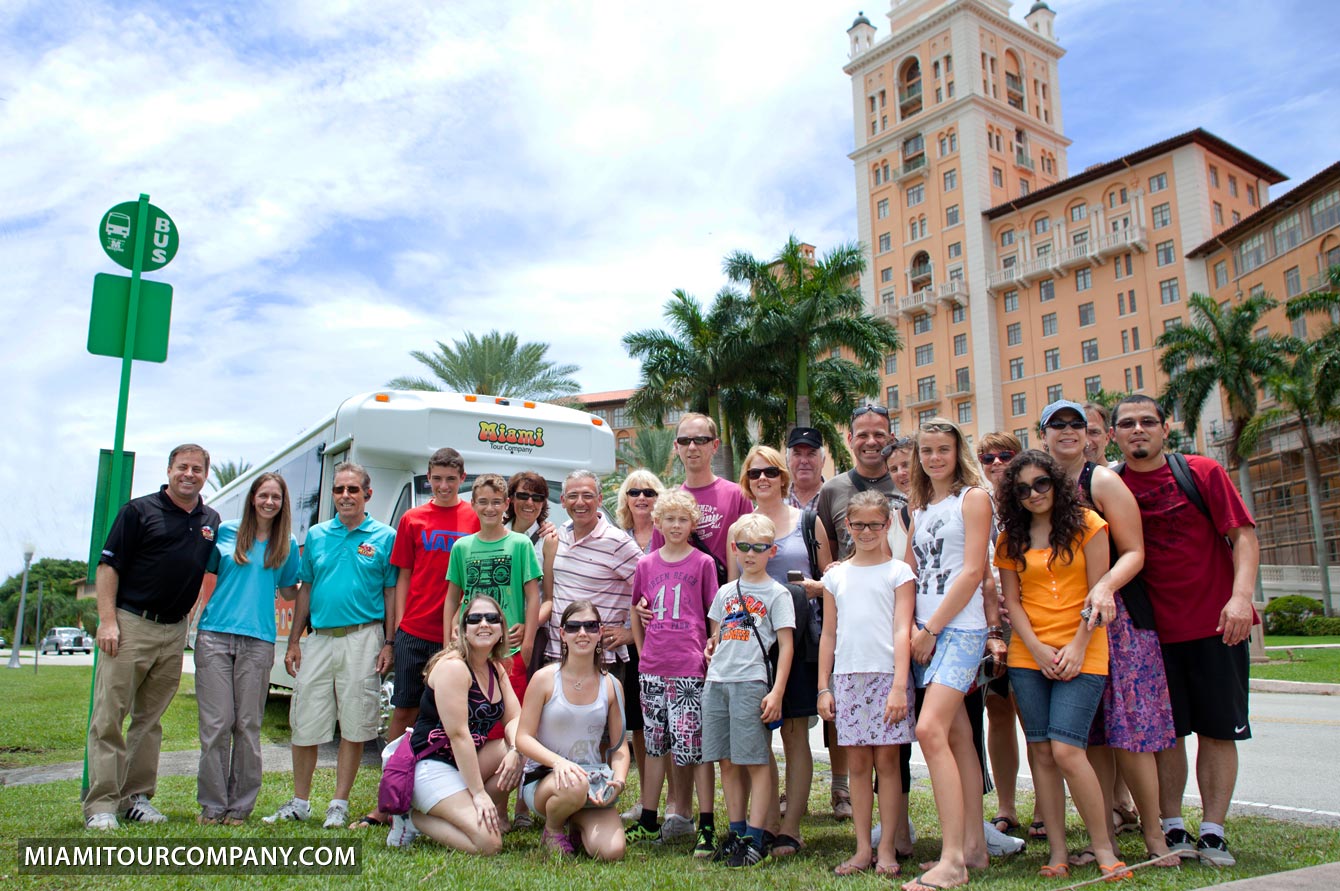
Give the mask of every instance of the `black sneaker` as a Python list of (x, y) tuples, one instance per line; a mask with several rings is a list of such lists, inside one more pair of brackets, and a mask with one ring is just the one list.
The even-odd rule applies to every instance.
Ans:
[(737, 835), (732, 831), (728, 830), (726, 835), (717, 846), (711, 855), (711, 862), (724, 862), (729, 860), (735, 849), (744, 839)]
[(1177, 854), (1183, 859), (1195, 859), (1199, 856), (1196, 849), (1198, 840), (1183, 828), (1176, 828), (1165, 833), (1165, 840), (1171, 852)]
[(692, 852), (693, 857), (699, 859), (714, 858), (717, 846), (714, 828), (710, 826), (702, 826), (697, 831), (695, 845)]
[(750, 837), (744, 837), (738, 839), (736, 844), (727, 861), (727, 867), (731, 869), (752, 867), (761, 862), (766, 855), (756, 842)]
[(1215, 834), (1203, 834), (1196, 845), (1195, 852), (1199, 858), (1218, 867), (1230, 867), (1236, 865), (1236, 860), (1230, 851), (1224, 838)]

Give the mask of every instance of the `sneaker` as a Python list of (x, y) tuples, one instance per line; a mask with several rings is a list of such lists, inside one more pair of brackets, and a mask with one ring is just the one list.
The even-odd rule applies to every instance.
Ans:
[(547, 829), (543, 829), (541, 838), (542, 846), (548, 849), (551, 855), (560, 857), (575, 856), (575, 847), (567, 834), (560, 832), (551, 832)]
[(687, 838), (693, 838), (695, 834), (695, 825), (692, 819), (675, 814), (667, 814), (660, 831), (661, 839), (666, 842)]
[(993, 824), (984, 821), (984, 832), (987, 849), (990, 856), (999, 857), (1009, 856), (1018, 853), (1024, 849), (1026, 843), (1023, 839), (1010, 836), (997, 830)]
[(1225, 838), (1215, 834), (1205, 834), (1200, 837), (1194, 852), (1203, 860), (1219, 867), (1230, 867), (1236, 865), (1236, 860), (1229, 850)]
[(640, 819), (642, 811), (642, 804), (636, 803), (631, 807), (620, 815), (621, 819), (625, 821), (636, 821)]
[(284, 821), (303, 821), (309, 818), (311, 805), (294, 798), (286, 802), (273, 814), (262, 819), (265, 824), (273, 824)]
[(348, 809), (347, 805), (333, 803), (328, 806), (323, 824), (323, 828), (328, 829), (344, 828), (348, 822)]
[(529, 811), (521, 813), (517, 813), (511, 823), (511, 829), (515, 831), (531, 829), (534, 825), (534, 819)]
[(698, 828), (694, 847), (692, 853), (693, 857), (699, 859), (715, 858), (717, 845), (714, 828), (709, 826)]
[(1165, 840), (1171, 852), (1176, 853), (1183, 859), (1197, 859), (1197, 839), (1183, 828), (1176, 828), (1165, 833)]
[[(744, 841), (743, 837), (737, 835), (728, 829), (726, 836), (716, 847), (710, 856), (712, 862), (724, 862), (729, 860), (733, 853), (736, 847)], [(697, 856), (697, 850), (695, 847), (695, 856)]]
[(388, 847), (409, 847), (420, 834), (419, 830), (415, 827), (409, 815), (392, 815), (392, 825), (385, 840)]
[(650, 829), (639, 821), (632, 826), (625, 830), (625, 838), (628, 843), (641, 842), (656, 844), (662, 844), (664, 826), (657, 830)]
[(752, 867), (761, 862), (766, 855), (754, 840), (750, 836), (738, 840), (726, 863), (727, 867), (732, 869)]
[(86, 819), (86, 828), (90, 830), (105, 831), (117, 830), (121, 827), (115, 813), (106, 812), (93, 814)]
[(168, 818), (151, 804), (149, 798), (142, 794), (131, 795), (130, 805), (123, 817), (129, 822), (138, 822), (155, 824), (167, 822)]

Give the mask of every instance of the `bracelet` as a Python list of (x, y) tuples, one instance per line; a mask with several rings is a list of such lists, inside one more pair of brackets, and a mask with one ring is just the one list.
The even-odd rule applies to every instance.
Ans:
[(386, 639), (384, 642), (383, 647), (394, 647), (394, 641), (390, 639)]
[(922, 630), (934, 637), (938, 637), (939, 632), (935, 632), (930, 629), (929, 626), (922, 626)]
[(988, 637), (995, 635), (999, 636), (1004, 634), (1004, 626), (1000, 625), (992, 625), (987, 627)]
[(816, 695), (816, 698), (825, 694), (833, 695), (831, 688), (824, 688), (820, 689)]

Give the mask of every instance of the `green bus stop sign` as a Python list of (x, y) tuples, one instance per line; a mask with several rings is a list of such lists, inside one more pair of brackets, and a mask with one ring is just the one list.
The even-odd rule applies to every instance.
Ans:
[(168, 264), (176, 254), (179, 241), (178, 230), (169, 216), (159, 208), (151, 204), (147, 205), (149, 217), (145, 231), (145, 243), (139, 246), (135, 244), (139, 203), (131, 201), (119, 204), (107, 211), (99, 225), (99, 238), (104, 250), (111, 259), (126, 269), (133, 269), (136, 247), (141, 254), (143, 272), (157, 270)]

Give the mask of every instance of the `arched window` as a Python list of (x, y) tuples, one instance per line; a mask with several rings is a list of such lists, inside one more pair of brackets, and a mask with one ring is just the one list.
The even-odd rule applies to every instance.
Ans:
[(1011, 106), (1021, 110), (1025, 110), (1025, 97), (1023, 71), (1021, 63), (1017, 55), (1011, 50), (1007, 50), (1003, 56), (1007, 103)]
[(904, 62), (898, 73), (899, 106), (900, 114), (904, 119), (920, 112), (923, 106), (922, 95), (922, 73), (919, 62), (915, 57)]

